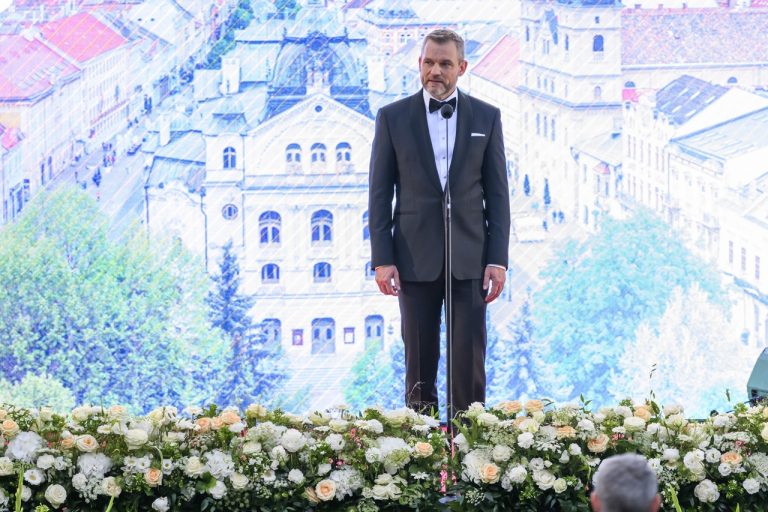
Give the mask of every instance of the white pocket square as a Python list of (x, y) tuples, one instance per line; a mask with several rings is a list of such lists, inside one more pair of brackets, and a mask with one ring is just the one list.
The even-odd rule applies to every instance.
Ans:
[(485, 137), (485, 134), (483, 133), (478, 133), (474, 132), (470, 134), (472, 135), (470, 136), (475, 137)]

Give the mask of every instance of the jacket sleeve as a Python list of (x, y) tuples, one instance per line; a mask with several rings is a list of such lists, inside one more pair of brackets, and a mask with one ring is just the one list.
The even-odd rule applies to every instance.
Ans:
[(392, 204), (397, 174), (395, 153), (384, 109), (380, 109), (377, 115), (369, 169), (369, 225), (372, 256), (371, 261), (373, 268), (383, 265), (390, 265), (395, 264), (392, 228), (393, 222)]
[(510, 224), (510, 213), (509, 194), (502, 128), (499, 109), (495, 109), (489, 143), (486, 148), (483, 162), (482, 175), (488, 234), (487, 259), (486, 264), (493, 264), (508, 267), (508, 255)]

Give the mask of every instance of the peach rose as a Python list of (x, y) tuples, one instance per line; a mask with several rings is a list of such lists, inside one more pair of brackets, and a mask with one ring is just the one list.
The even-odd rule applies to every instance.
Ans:
[(542, 401), (533, 399), (526, 402), (524, 407), (527, 412), (531, 413), (544, 410), (544, 405)]
[(93, 452), (99, 448), (99, 443), (92, 435), (86, 434), (76, 437), (75, 443), (78, 449), (83, 452)]
[(417, 457), (424, 458), (431, 456), (434, 452), (434, 449), (430, 443), (424, 442), (417, 442), (414, 447), (414, 451)]
[(19, 426), (14, 420), (10, 419), (4, 419), (0, 425), (0, 429), (5, 436), (11, 437), (16, 435), (19, 431)]
[(609, 443), (610, 439), (606, 434), (600, 434), (596, 437), (590, 438), (587, 443), (587, 447), (591, 452), (596, 453), (602, 453), (606, 451)]
[(638, 417), (642, 419), (647, 422), (650, 420), (653, 415), (651, 411), (646, 405), (641, 405), (634, 408), (634, 416)]
[(335, 496), (336, 490), (336, 483), (332, 480), (328, 479), (324, 479), (318, 483), (315, 487), (315, 492), (318, 499), (322, 501), (328, 501), (332, 500)]
[(63, 437), (60, 442), (60, 448), (64, 450), (68, 450), (73, 448), (75, 444), (75, 438), (71, 436), (67, 436), (69, 437)]
[(196, 419), (195, 422), (199, 428), (199, 431), (203, 433), (209, 432), (211, 429), (211, 419), (207, 417), (203, 417)]
[(732, 451), (721, 454), (721, 462), (725, 464), (735, 465), (739, 465), (743, 459), (739, 453)]
[(145, 471), (144, 476), (144, 481), (151, 487), (156, 487), (162, 483), (163, 474), (161, 470), (157, 468), (150, 468)]
[(529, 418), (525, 416), (521, 416), (513, 420), (513, 425), (518, 428), (519, 428), (521, 424), (529, 419)]
[(224, 424), (229, 425), (235, 424), (240, 422), (241, 420), (239, 416), (235, 411), (227, 410), (222, 413), (219, 417)]
[(224, 423), (221, 417), (215, 417), (211, 419), (211, 429), (214, 430), (220, 430), (223, 426), (224, 428)]
[(556, 434), (558, 439), (568, 439), (576, 437), (577, 432), (572, 426), (568, 425), (564, 425), (556, 429)]
[(520, 401), (515, 400), (513, 401), (505, 401), (501, 402), (494, 407), (494, 409), (502, 411), (505, 415), (511, 415), (519, 413), (523, 409), (522, 405)]
[(481, 467), (480, 472), (480, 476), (481, 480), (485, 483), (492, 484), (498, 482), (500, 476), (500, 472), (499, 468), (496, 464), (492, 463), (486, 463)]

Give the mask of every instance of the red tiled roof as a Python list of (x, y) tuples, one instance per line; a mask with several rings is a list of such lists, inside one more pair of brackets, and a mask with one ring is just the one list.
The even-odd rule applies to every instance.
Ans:
[(731, 63), (768, 62), (768, 10), (731, 10), (719, 8), (703, 9), (626, 9), (622, 11), (622, 64), (626, 66), (648, 64), (700, 63)]
[(95, 57), (119, 47), (128, 41), (114, 30), (103, 23), (91, 14), (86, 12), (81, 12), (71, 16), (43, 24), (39, 27), (44, 38), (77, 61), (83, 63)]
[(46, 91), (52, 86), (51, 79), (56, 75), (60, 80), (78, 72), (78, 68), (56, 52), (37, 39), (30, 40), (21, 35), (0, 35), (0, 99), (11, 100), (32, 98)]
[(7, 150), (11, 149), (20, 141), (22, 137), (20, 132), (18, 128), (10, 127), (12, 128), (7, 128), (0, 124), (0, 146)]
[(519, 63), (520, 47), (519, 40), (505, 34), (492, 48), (471, 70), (472, 74), (490, 81), (508, 89), (515, 89), (519, 83)]

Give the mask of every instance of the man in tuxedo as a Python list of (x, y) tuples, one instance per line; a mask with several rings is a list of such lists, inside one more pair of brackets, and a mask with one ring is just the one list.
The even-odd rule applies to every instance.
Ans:
[[(499, 109), (463, 93), (456, 88), (458, 79), (467, 69), (462, 38), (450, 30), (435, 30), (425, 37), (419, 62), (422, 91), (386, 106), (378, 111), (370, 165), (369, 188), (369, 221), (373, 265), (380, 292), (399, 298), (406, 365), (406, 402), (408, 406), (427, 412), (438, 408), (436, 382), (438, 368), (441, 310), (445, 293), (445, 199), (450, 196), (451, 225), (452, 349), (448, 355), (449, 380), (448, 389), (449, 417), (476, 401), (485, 402), (486, 307), (502, 292), (508, 258), (510, 215), (505, 158)], [(446, 102), (455, 112), (446, 120), (440, 110)]]

